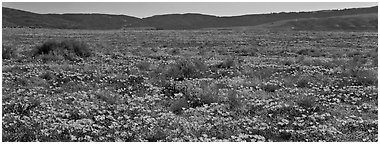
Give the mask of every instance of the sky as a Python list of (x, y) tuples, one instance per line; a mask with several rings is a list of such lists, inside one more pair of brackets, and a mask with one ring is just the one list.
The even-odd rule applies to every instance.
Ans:
[(324, 10), (333, 9), (354, 8), (363, 7), (378, 6), (377, 2), (2, 2), (2, 6), (43, 14), (50, 13), (92, 13), (115, 14), (119, 14), (137, 17), (140, 18), (149, 17), (155, 15), (169, 14), (196, 13), (206, 14), (220, 16), (234, 16), (250, 14), (258, 14), (276, 12), (290, 12), (305, 11)]

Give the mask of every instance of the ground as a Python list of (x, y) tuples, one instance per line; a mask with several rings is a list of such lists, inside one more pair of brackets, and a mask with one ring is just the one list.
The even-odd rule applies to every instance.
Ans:
[[(3, 28), (2, 93), (2, 141), (233, 141), (378, 141), (377, 47), (378, 43), (377, 32), (307, 31), (274, 31), (262, 29), (222, 29), (200, 30), (120, 30), (106, 31)], [(36, 54), (35, 50), (50, 39), (58, 41), (69, 39), (83, 43), (88, 46), (91, 55), (86, 58), (58, 53)], [(5, 56), (4, 47), (16, 50)]]

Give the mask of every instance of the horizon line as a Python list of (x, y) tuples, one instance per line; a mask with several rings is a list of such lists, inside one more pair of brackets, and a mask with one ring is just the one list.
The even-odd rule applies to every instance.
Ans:
[(171, 13), (157, 14), (146, 17), (140, 17), (129, 15), (124, 14), (108, 13), (101, 13), (97, 12), (91, 13), (87, 13), (83, 12), (83, 13), (78, 12), (70, 13), (40, 13), (26, 10), (15, 8), (3, 6), (1, 7), (5, 8), (17, 10), (27, 12), (38, 14), (48, 14), (46, 15), (52, 14), (50, 15), (59, 14), (63, 15), (66, 14), (92, 14), (97, 15), (95, 14), (101, 15), (105, 15), (124, 16), (133, 17), (137, 18), (142, 19), (148, 18), (156, 16), (175, 15), (197, 14), (199, 15), (214, 16), (219, 18), (228, 17), (234, 17), (252, 15), (264, 15), (271, 14), (290, 13), (301, 13), (306, 12), (304, 13), (311, 12), (330, 11), (338, 10), (356, 9), (365, 8), (369, 8), (378, 7), (378, 5), (373, 5), (375, 6), (359, 7), (345, 8), (329, 9), (313, 10), (307, 11), (309, 10), (303, 11), (286, 11), (276, 12), (260, 13), (256, 13), (237, 15), (227, 15), (229, 16), (223, 15), (217, 15), (202, 13), (193, 12), (175, 13)]

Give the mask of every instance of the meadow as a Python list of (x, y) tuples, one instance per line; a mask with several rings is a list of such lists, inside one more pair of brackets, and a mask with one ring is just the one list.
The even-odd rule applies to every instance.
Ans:
[(2, 142), (24, 141), (61, 142), (94, 141), (151, 142), (163, 141), (168, 142), (208, 142), (213, 141), (246, 142), (283, 142), (287, 141), (308, 142), (333, 141), (342, 142), (353, 141), (378, 142), (378, 119), (377, 51), (378, 41), (377, 32), (317, 31), (274, 31), (263, 29), (218, 29), (196, 30), (115, 30), (109, 31), (3, 28), (2, 58)]

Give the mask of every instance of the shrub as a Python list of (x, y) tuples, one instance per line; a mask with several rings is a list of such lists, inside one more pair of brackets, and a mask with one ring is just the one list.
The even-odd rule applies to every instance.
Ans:
[(302, 107), (308, 109), (314, 108), (316, 105), (316, 98), (315, 98), (311, 96), (302, 96), (299, 98), (300, 99), (296, 101), (297, 104)]
[(62, 56), (66, 59), (70, 60), (74, 60), (76, 56), (83, 58), (89, 57), (91, 55), (91, 51), (86, 43), (80, 41), (72, 40), (68, 40), (60, 41), (50, 40), (35, 48), (33, 52), (33, 56), (43, 55)]
[(48, 87), (49, 85), (49, 84), (46, 80), (39, 77), (32, 77), (28, 78), (22, 77), (20, 78), (16, 78), (15, 80), (16, 84), (20, 86), (31, 87)]
[(378, 67), (378, 57), (376, 56), (372, 58), (372, 66), (374, 67)]
[(176, 84), (172, 84), (169, 82), (164, 82), (162, 86), (163, 88), (160, 93), (166, 95), (164, 96), (174, 97), (176, 93), (180, 93), (180, 92), (184, 93), (185, 91), (182, 89), (177, 88), (175, 85)]
[(370, 58), (374, 58), (378, 56), (378, 50), (376, 49), (371, 50), (362, 55), (365, 55), (365, 57)]
[(180, 54), (180, 50), (178, 48), (174, 48), (170, 50), (169, 53), (169, 54), (174, 55), (179, 55)]
[(155, 128), (154, 128), (150, 134), (145, 137), (145, 139), (149, 142), (161, 142), (159, 141), (165, 139), (168, 135), (168, 133), (165, 133), (162, 128), (158, 127), (157, 127)]
[(324, 54), (319, 50), (315, 49), (301, 49), (303, 50), (299, 50), (297, 53), (297, 54), (302, 55), (306, 55), (314, 57), (318, 57), (326, 55)]
[(241, 100), (238, 98), (237, 93), (236, 91), (232, 90), (228, 92), (228, 103), (230, 107), (230, 109), (236, 109), (242, 106)]
[(238, 48), (234, 50), (234, 52), (236, 55), (243, 56), (256, 56), (258, 54), (259, 50), (257, 48), (247, 47), (240, 47), (242, 48)]
[(33, 77), (29, 78), (30, 81), (29, 85), (35, 87), (48, 87), (49, 85), (49, 84), (46, 80), (39, 77)]
[(40, 78), (50, 81), (48, 80), (54, 80), (58, 78), (54, 75), (54, 73), (50, 71), (46, 71), (39, 75)]
[(52, 61), (60, 61), (65, 59), (63, 56), (59, 55), (58, 56), (47, 54), (43, 54), (45, 55), (39, 55), (37, 58), (41, 60), (42, 60), (42, 62), (46, 63)]
[(354, 57), (363, 55), (363, 53), (359, 51), (352, 51), (348, 53), (347, 56), (350, 57)]
[(295, 63), (295, 60), (288, 58), (287, 58), (283, 60), (278, 63), (288, 66), (289, 66)]
[(297, 79), (296, 84), (296, 86), (300, 88), (309, 88), (310, 87), (309, 82), (311, 82), (311, 79), (307, 76), (301, 76)]
[(16, 48), (10, 46), (2, 45), (2, 58), (4, 59), (8, 59), (15, 58), (17, 56), (17, 52)]
[(29, 97), (27, 98), (22, 98), (24, 99), (19, 98), (15, 99), (15, 102), (7, 104), (4, 107), (3, 105), (3, 109), (2, 109), (4, 113), (15, 113), (22, 116), (26, 116), (30, 115), (32, 111), (33, 111), (42, 105), (40, 99), (33, 97)]
[(349, 63), (359, 66), (365, 65), (366, 64), (368, 60), (364, 57), (360, 56), (353, 56), (352, 60), (349, 62)]
[(151, 63), (146, 61), (144, 61), (137, 63), (136, 66), (138, 68), (141, 70), (145, 71), (149, 71), (151, 66)]
[(218, 93), (219, 91), (215, 84), (211, 84), (208, 82), (202, 82), (197, 84), (189, 83), (184, 85), (185, 88), (186, 86), (186, 90), (183, 90), (185, 98), (188, 100), (188, 103), (190, 107), (195, 108), (201, 106), (202, 106), (205, 104), (218, 103), (219, 101)]
[(180, 92), (183, 94), (183, 98), (187, 100), (187, 106), (194, 108), (208, 104), (216, 103), (220, 102), (219, 92), (219, 88), (217, 84), (216, 83), (212, 83), (209, 81), (205, 81), (201, 80), (203, 81), (185, 81), (181, 83), (183, 84), (178, 85), (174, 88), (176, 92)]
[(173, 102), (174, 103), (170, 106), (169, 110), (176, 114), (181, 114), (183, 109), (183, 108), (187, 108), (189, 107), (188, 100), (185, 98), (181, 98), (177, 100)]
[(138, 93), (145, 90), (146, 87), (143, 85), (144, 79), (145, 78), (141, 76), (131, 75), (128, 76), (124, 75), (117, 75), (116, 77), (108, 81), (110, 81), (110, 82), (119, 94), (125, 95), (126, 94)]
[(225, 69), (230, 68), (231, 68), (235, 66), (235, 62), (233, 58), (228, 58), (226, 59), (222, 62), (218, 64), (217, 64), (213, 67), (220, 68), (227, 68)]
[(114, 104), (123, 103), (122, 98), (121, 99), (118, 95), (108, 91), (103, 90), (99, 90), (101, 91), (98, 91), (94, 93), (95, 97), (96, 98), (109, 104)]
[(205, 104), (217, 103), (218, 101), (218, 89), (213, 88), (213, 87), (208, 86), (201, 89), (197, 89), (199, 90), (197, 95), (195, 95), (194, 99), (191, 100), (191, 106), (195, 108), (196, 107), (201, 106)]
[(256, 77), (262, 80), (268, 79), (269, 78), (275, 73), (279, 70), (276, 69), (271, 67), (264, 67), (266, 68), (262, 68), (255, 70), (251, 70), (253, 71), (246, 72), (246, 76), (247, 75), (251, 77)]
[(206, 64), (202, 61), (197, 59), (183, 59), (182, 60), (178, 60), (175, 64), (171, 65), (167, 72), (166, 71), (166, 76), (173, 79), (178, 80), (182, 80), (186, 78), (202, 78), (206, 73), (208, 69)]
[(350, 71), (350, 75), (355, 78), (357, 84), (360, 85), (366, 86), (377, 85), (377, 71), (371, 70), (355, 69), (357, 70), (352, 70)]
[(272, 84), (265, 84), (261, 86), (261, 90), (262, 89), (265, 91), (270, 92), (274, 92), (282, 87), (278, 86), (280, 85)]
[(339, 67), (345, 65), (346, 61), (346, 60), (334, 58), (333, 60), (326, 63), (323, 65), (327, 68), (334, 68)]

